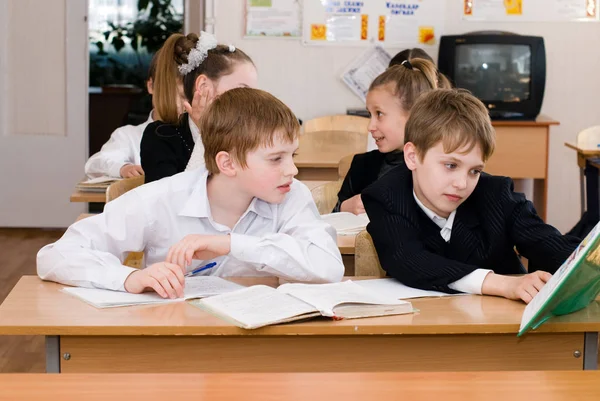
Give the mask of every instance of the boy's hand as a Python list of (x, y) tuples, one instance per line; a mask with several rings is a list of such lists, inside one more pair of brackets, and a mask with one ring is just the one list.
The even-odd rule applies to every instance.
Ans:
[(186, 111), (198, 127), (199, 125), (200, 118), (205, 110), (215, 97), (212, 89), (207, 86), (203, 86), (195, 91), (191, 105), (186, 99), (183, 104)]
[(144, 171), (140, 165), (127, 164), (123, 166), (122, 166), (120, 170), (120, 174), (122, 178), (129, 178), (137, 176), (144, 175)]
[(363, 204), (362, 199), (360, 193), (347, 200), (343, 202), (340, 206), (340, 211), (345, 212), (349, 212), (358, 215), (366, 212)]
[(514, 300), (521, 300), (528, 304), (533, 298), (542, 288), (545, 284), (552, 276), (549, 272), (537, 271), (532, 273), (516, 277), (499, 275), (492, 273), (488, 274), (483, 284), (482, 289), (482, 294), (503, 296), (503, 297)]
[(231, 247), (231, 237), (228, 235), (203, 235), (193, 234), (185, 237), (179, 242), (171, 247), (167, 256), (166, 261), (177, 265), (184, 269), (192, 264), (192, 259), (206, 260), (229, 254)]
[(185, 270), (178, 265), (166, 262), (158, 262), (144, 269), (139, 270), (132, 273), (128, 276), (124, 284), (125, 291), (138, 294), (152, 289), (162, 297), (172, 299), (185, 296), (183, 291), (185, 279), (184, 276)]

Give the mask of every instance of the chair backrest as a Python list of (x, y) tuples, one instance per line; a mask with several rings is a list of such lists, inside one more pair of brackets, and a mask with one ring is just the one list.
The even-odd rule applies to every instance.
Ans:
[(338, 166), (338, 172), (339, 178), (343, 180), (347, 174), (350, 168), (354, 155), (347, 155), (340, 160)]
[(364, 276), (385, 277), (386, 273), (381, 267), (378, 256), (371, 237), (367, 231), (362, 231), (356, 236), (355, 249), (355, 276)]
[(312, 196), (315, 203), (320, 214), (326, 214), (331, 213), (337, 202), (339, 196), (337, 196), (342, 184), (342, 181), (332, 181), (327, 183), (316, 186), (311, 191)]
[(145, 176), (138, 176), (136, 177), (128, 178), (120, 180), (112, 184), (107, 188), (106, 195), (106, 203), (111, 201), (122, 195), (132, 189), (139, 186), (143, 185), (145, 181)]
[(320, 117), (305, 122), (303, 126), (304, 132), (329, 131), (337, 131), (356, 132), (367, 135), (368, 133), (368, 127), (369, 119), (364, 117), (347, 115), (334, 115), (330, 116)]

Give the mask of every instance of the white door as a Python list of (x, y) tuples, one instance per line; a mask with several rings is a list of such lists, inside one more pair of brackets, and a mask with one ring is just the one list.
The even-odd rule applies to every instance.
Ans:
[(87, 86), (88, 63), (87, 1), (57, 0), (1, 0), (0, 5), (0, 227), (65, 227), (72, 223), (78, 214), (84, 211), (85, 204), (69, 202), (69, 196), (78, 180), (82, 179), (87, 150)]

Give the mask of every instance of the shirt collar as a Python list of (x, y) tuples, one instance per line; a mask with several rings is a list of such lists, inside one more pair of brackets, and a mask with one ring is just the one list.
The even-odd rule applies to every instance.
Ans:
[[(204, 170), (194, 185), (195, 187), (179, 213), (180, 216), (203, 218), (208, 218), (212, 219), (207, 193), (207, 185), (208, 171)], [(248, 208), (242, 217), (251, 212), (252, 212), (264, 218), (273, 219), (272, 205), (264, 201), (254, 197)], [(204, 169), (192, 170), (200, 173)]]
[(149, 114), (148, 118), (146, 122), (149, 123), (155, 122), (154, 121), (153, 116), (154, 109), (152, 109)]
[(452, 228), (456, 213), (456, 210), (452, 211), (448, 218), (441, 217), (432, 211), (423, 204), (418, 198), (413, 189), (413, 196), (417, 204), (432, 221), (442, 229), (447, 229), (451, 230)]

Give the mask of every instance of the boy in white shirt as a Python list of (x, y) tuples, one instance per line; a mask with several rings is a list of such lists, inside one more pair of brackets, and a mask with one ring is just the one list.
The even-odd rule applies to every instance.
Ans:
[[(210, 260), (218, 264), (204, 273), (219, 276), (277, 276), (286, 280), (321, 283), (341, 281), (344, 269), (333, 229), (321, 220), (308, 188), (293, 178), (298, 172), (292, 160), (298, 145), (299, 124), (293, 113), (280, 101), (266, 92), (247, 88), (237, 88), (220, 95), (210, 106), (200, 121), (207, 168), (184, 172), (137, 188), (107, 204), (102, 214), (82, 220), (72, 225), (60, 240), (41, 249), (37, 261), (38, 274), (43, 279), (70, 285), (128, 291), (135, 294), (152, 289), (164, 297), (174, 298), (183, 296), (184, 274)], [(138, 270), (123, 266), (122, 262), (128, 252), (144, 250), (148, 268)]]

